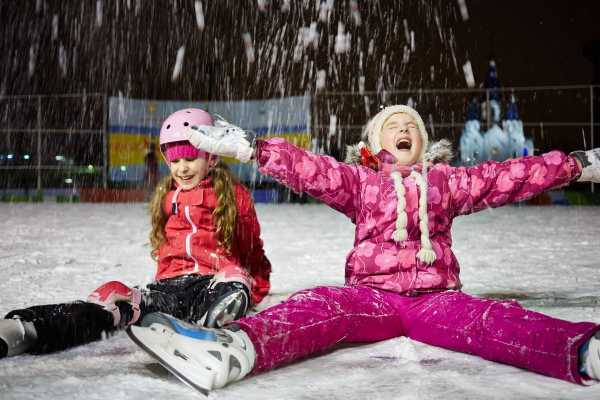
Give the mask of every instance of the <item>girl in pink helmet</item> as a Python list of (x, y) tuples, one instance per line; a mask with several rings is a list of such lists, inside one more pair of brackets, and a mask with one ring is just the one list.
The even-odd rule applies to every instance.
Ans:
[(264, 253), (259, 226), (251, 195), (245, 187), (238, 183), (227, 167), (217, 156), (198, 149), (190, 144), (185, 133), (188, 127), (194, 125), (213, 125), (213, 118), (206, 111), (191, 108), (177, 111), (164, 120), (160, 133), (161, 151), (171, 171), (156, 187), (150, 206), (152, 228), (150, 233), (151, 255), (157, 262), (155, 281), (142, 289), (129, 287), (119, 281), (111, 281), (99, 287), (84, 301), (69, 303), (35, 306), (10, 312), (0, 323), (0, 357), (16, 355), (25, 352), (37, 354), (60, 350), (102, 338), (104, 332), (108, 333), (140, 321), (140, 317), (152, 312), (161, 311), (190, 322), (219, 327), (246, 314), (249, 308), (261, 301), (270, 289), (270, 263)]
[(452, 167), (445, 160), (449, 150), (443, 142), (429, 147), (427, 131), (419, 114), (409, 106), (398, 105), (384, 108), (365, 127), (365, 142), (355, 148), (357, 164), (340, 162), (329, 156), (311, 153), (278, 138), (256, 142), (255, 148), (241, 129), (223, 124), (193, 127), (188, 132), (189, 139), (196, 147), (215, 154), (234, 156), (243, 161), (255, 159), (261, 172), (269, 175), (296, 191), (304, 191), (344, 214), (356, 224), (354, 245), (346, 260), (346, 285), (342, 287), (319, 287), (295, 293), (286, 301), (219, 329), (192, 327), (161, 313), (148, 315), (149, 327), (130, 327), (129, 336), (185, 382), (203, 391), (221, 387), (248, 374), (266, 371), (302, 358), (322, 353), (341, 343), (372, 342), (402, 336), (433, 345), (471, 354), (575, 383), (586, 384), (600, 381), (600, 328), (597, 323), (564, 321), (525, 309), (514, 301), (498, 301), (474, 297), (461, 291), (458, 262), (451, 248), (451, 225), (455, 217), (529, 198), (548, 189), (566, 185), (573, 181), (600, 182), (600, 149), (568, 155), (558, 151), (500, 162), (491, 161), (472, 167)]

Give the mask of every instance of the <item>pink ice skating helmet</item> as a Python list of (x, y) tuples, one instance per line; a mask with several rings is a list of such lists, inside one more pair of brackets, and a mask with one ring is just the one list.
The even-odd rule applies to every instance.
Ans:
[(178, 110), (166, 118), (162, 125), (160, 132), (160, 144), (161, 148), (168, 143), (183, 141), (187, 141), (184, 131), (188, 126), (197, 125), (214, 125), (214, 121), (211, 115), (207, 112), (201, 109), (195, 108), (188, 108), (186, 109)]

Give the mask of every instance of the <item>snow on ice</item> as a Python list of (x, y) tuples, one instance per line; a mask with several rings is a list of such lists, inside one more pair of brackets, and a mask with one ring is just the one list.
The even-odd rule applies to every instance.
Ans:
[[(377, 343), (342, 347), (329, 353), (249, 378), (209, 394), (212, 399), (445, 399), (600, 399), (600, 386), (583, 387), (470, 356), (426, 345), (403, 337)], [(600, 213), (596, 207), (507, 207), (459, 218), (454, 223), (454, 248), (462, 266), (461, 273), (465, 291), (474, 295), (517, 298), (526, 307), (568, 320), (600, 322)], [(0, 230), (0, 314), (25, 306), (82, 299), (102, 282), (118, 279), (130, 284), (145, 284), (152, 279), (154, 265), (149, 256), (147, 204), (12, 204), (0, 203), (3, 220)], [(134, 345), (123, 332), (103, 341), (46, 356), (22, 356), (0, 360), (0, 396), (3, 400), (22, 399), (122, 399), (145, 400), (153, 398), (199, 399), (199, 394), (175, 379)], [(345, 256), (353, 243), (353, 225), (342, 215), (322, 205), (291, 205), (257, 204), (266, 251), (273, 265), (272, 293), (261, 307), (279, 302), (294, 291), (313, 286), (343, 284)]]

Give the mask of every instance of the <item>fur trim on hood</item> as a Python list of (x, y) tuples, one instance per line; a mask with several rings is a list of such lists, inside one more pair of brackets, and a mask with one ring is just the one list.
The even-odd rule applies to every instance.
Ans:
[[(433, 164), (440, 163), (448, 163), (453, 159), (454, 155), (451, 143), (446, 139), (442, 139), (437, 142), (430, 143), (425, 155), (425, 160), (432, 162)], [(360, 152), (360, 149), (364, 147), (368, 148), (363, 141), (356, 144), (347, 146), (345, 162), (351, 164), (356, 164), (363, 165)]]

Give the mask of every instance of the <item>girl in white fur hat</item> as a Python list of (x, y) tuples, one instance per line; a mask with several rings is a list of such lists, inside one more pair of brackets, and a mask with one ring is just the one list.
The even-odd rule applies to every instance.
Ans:
[(586, 384), (600, 380), (600, 326), (591, 322), (576, 323), (557, 319), (524, 309), (516, 301), (502, 302), (474, 297), (462, 292), (458, 262), (451, 248), (451, 227), (454, 217), (530, 198), (549, 189), (566, 185), (575, 180), (600, 182), (600, 149), (568, 155), (559, 151), (500, 162), (491, 161), (472, 167), (453, 167), (442, 161), (449, 154), (447, 141), (428, 147), (428, 135), (422, 119), (414, 109), (404, 105), (395, 105), (382, 110), (366, 125), (365, 142), (354, 147), (350, 159), (359, 160), (359, 164), (342, 163), (328, 156), (313, 154), (278, 138), (257, 141), (254, 147), (243, 130), (221, 120), (213, 126), (193, 126), (188, 133), (190, 142), (200, 149), (213, 154), (234, 157), (244, 162), (255, 159), (261, 172), (271, 176), (297, 192), (305, 192), (343, 213), (356, 224), (354, 245), (346, 260), (346, 284), (342, 287), (319, 287), (298, 292), (282, 303), (216, 330), (190, 326), (165, 314), (152, 314), (143, 327), (130, 327), (129, 335), (183, 381), (203, 391), (221, 387), (248, 374), (269, 370), (301, 358), (321, 353), (341, 343), (372, 342), (402, 336), (449, 349), (468, 353), (572, 382)]

